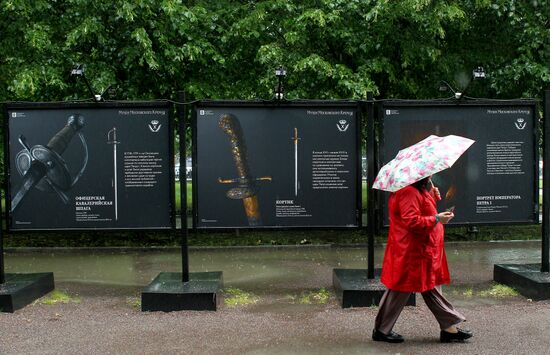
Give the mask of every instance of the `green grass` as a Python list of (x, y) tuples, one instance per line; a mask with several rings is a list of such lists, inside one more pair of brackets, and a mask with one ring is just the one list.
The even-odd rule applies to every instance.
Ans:
[(62, 291), (56, 289), (47, 295), (41, 298), (34, 302), (34, 304), (50, 305), (54, 305), (60, 303), (66, 304), (71, 303), (79, 303), (81, 302), (80, 298), (72, 296)]
[[(181, 186), (178, 180), (175, 183), (175, 189), (176, 211), (180, 212), (181, 208), (181, 200), (180, 198)], [(192, 206), (192, 184), (191, 182), (187, 182), (187, 208), (188, 214), (190, 214)]]
[(303, 304), (326, 304), (330, 298), (330, 293), (324, 288), (320, 288), (322, 289), (302, 293), (298, 298), (298, 303)]
[(140, 310), (141, 310), (141, 298), (139, 297), (127, 297), (126, 302), (129, 306), (135, 309)]
[(490, 297), (497, 298), (514, 297), (519, 296), (519, 294), (515, 289), (508, 286), (496, 283), (490, 288), (486, 290), (479, 291), (479, 295), (483, 297)]
[[(267, 230), (190, 231), (187, 242), (191, 246), (213, 246), (217, 247), (234, 246), (284, 245), (325, 244), (340, 245), (367, 244), (367, 235), (365, 230), (349, 229), (334, 230), (326, 229), (312, 230), (301, 229), (297, 230)], [(115, 231), (107, 233), (100, 231), (91, 231), (70, 233), (62, 232), (57, 233), (51, 232), (45, 234), (27, 233), (8, 233), (4, 235), (4, 247), (142, 247), (165, 246), (180, 246), (181, 232), (177, 231)], [(520, 240), (541, 240), (541, 225), (519, 225), (517, 226), (480, 226), (477, 234), (469, 234), (466, 227), (447, 227), (445, 231), (445, 241), (469, 241)], [(387, 230), (375, 237), (375, 243), (379, 244), (387, 242)]]
[(367, 207), (367, 182), (364, 180), (362, 180), (362, 209), (366, 211)]
[(474, 296), (474, 293), (473, 288), (469, 287), (471, 288), (466, 289), (462, 294), (467, 297), (470, 298)]
[(224, 304), (230, 307), (234, 307), (246, 305), (255, 304), (259, 301), (260, 298), (252, 293), (248, 292), (242, 290), (237, 288), (230, 287), (224, 290)]

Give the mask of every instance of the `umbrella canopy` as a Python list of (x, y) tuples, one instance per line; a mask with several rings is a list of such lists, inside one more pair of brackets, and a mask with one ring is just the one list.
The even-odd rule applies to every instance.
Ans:
[(372, 188), (393, 192), (412, 184), (424, 178), (451, 167), (457, 160), (475, 141), (464, 137), (453, 135), (442, 137), (432, 135), (409, 147), (400, 150), (395, 158), (381, 168), (374, 182)]

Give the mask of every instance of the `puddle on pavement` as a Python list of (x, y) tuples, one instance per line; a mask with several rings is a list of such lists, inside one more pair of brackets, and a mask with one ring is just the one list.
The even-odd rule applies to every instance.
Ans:
[[(257, 248), (195, 249), (190, 251), (190, 268), (191, 272), (214, 271), (223, 271), (224, 287), (234, 287), (261, 295), (297, 295), (300, 291), (324, 288), (332, 290), (332, 268), (367, 268), (367, 248), (296, 247), (278, 248)], [(147, 251), (100, 251), (92, 250), (32, 252), (28, 253), (18, 252), (7, 253), (5, 260), (6, 272), (54, 272), (56, 283), (98, 289), (102, 287), (120, 288), (126, 291), (136, 290), (148, 284), (160, 272), (167, 271), (176, 272), (181, 270), (181, 257), (178, 249)], [(447, 245), (447, 253), (454, 284), (459, 285), (492, 281), (493, 263), (540, 263), (540, 242), (515, 242), (513, 243), (455, 243)], [(375, 252), (375, 263), (379, 268), (383, 255), (383, 247), (376, 247)], [(287, 306), (289, 302), (273, 302)], [(462, 300), (459, 291), (456, 296)]]

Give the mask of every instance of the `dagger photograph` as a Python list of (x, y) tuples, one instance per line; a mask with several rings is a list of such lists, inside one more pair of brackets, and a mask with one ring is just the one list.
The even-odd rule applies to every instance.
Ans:
[(0, 210), (0, 354), (550, 354), (550, 171), (544, 161), (550, 161), (549, 5), (543, 0), (423, 1), (341, 0), (176, 1), (5, 0), (0, 5)]
[[(360, 124), (359, 107), (356, 102), (286, 104), (251, 106), (251, 102), (234, 102), (223, 105), (218, 103), (199, 105), (195, 108), (196, 143), (195, 155), (197, 184), (193, 184), (199, 204), (194, 217), (198, 228), (272, 227), (277, 228), (306, 226), (357, 228), (359, 207), (356, 197), (361, 185), (360, 167), (358, 163), (360, 142), (357, 130)], [(343, 119), (346, 123), (346, 130), (339, 129), (339, 123)]]

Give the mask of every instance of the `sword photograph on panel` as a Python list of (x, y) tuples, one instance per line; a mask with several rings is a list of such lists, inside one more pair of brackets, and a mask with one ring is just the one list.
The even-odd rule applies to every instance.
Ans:
[[(24, 135), (20, 134), (17, 141), (25, 148), (16, 155), (16, 166), (18, 171), (23, 177), (22, 182), (11, 201), (11, 212), (14, 212), (28, 194), (33, 187), (44, 192), (54, 192), (64, 204), (68, 203), (69, 199), (65, 192), (69, 191), (77, 182), (82, 175), (86, 167), (88, 159), (88, 152), (87, 145), (81, 130), (84, 126), (85, 121), (83, 116), (79, 114), (74, 114), (68, 117), (67, 123), (61, 130), (50, 139), (46, 146), (40, 145), (36, 145), (31, 148), (27, 143)], [(75, 135), (80, 138), (84, 152), (83, 162), (79, 172), (74, 178), (72, 178), (66, 163), (62, 156)]]
[(293, 139), (294, 147), (294, 196), (298, 196), (299, 185), (298, 174), (298, 142), (301, 138), (298, 137), (298, 130), (295, 126), (294, 129), (294, 135)]
[(117, 145), (121, 143), (117, 140), (116, 131), (116, 127), (113, 127), (107, 134), (107, 144), (113, 144), (113, 182), (112, 182), (114, 190), (114, 202), (115, 220), (118, 220), (118, 192), (117, 169)]
[(256, 181), (270, 181), (273, 179), (269, 176), (257, 178), (252, 177), (248, 164), (247, 148), (241, 126), (238, 118), (231, 114), (222, 114), (218, 122), (218, 127), (228, 135), (231, 148), (231, 152), (237, 169), (237, 178), (229, 179), (218, 178), (218, 182), (222, 184), (231, 184), (236, 183), (237, 187), (231, 188), (225, 195), (231, 199), (242, 199), (245, 212), (249, 226), (262, 226), (262, 221), (260, 207), (257, 195), (257, 190)]

